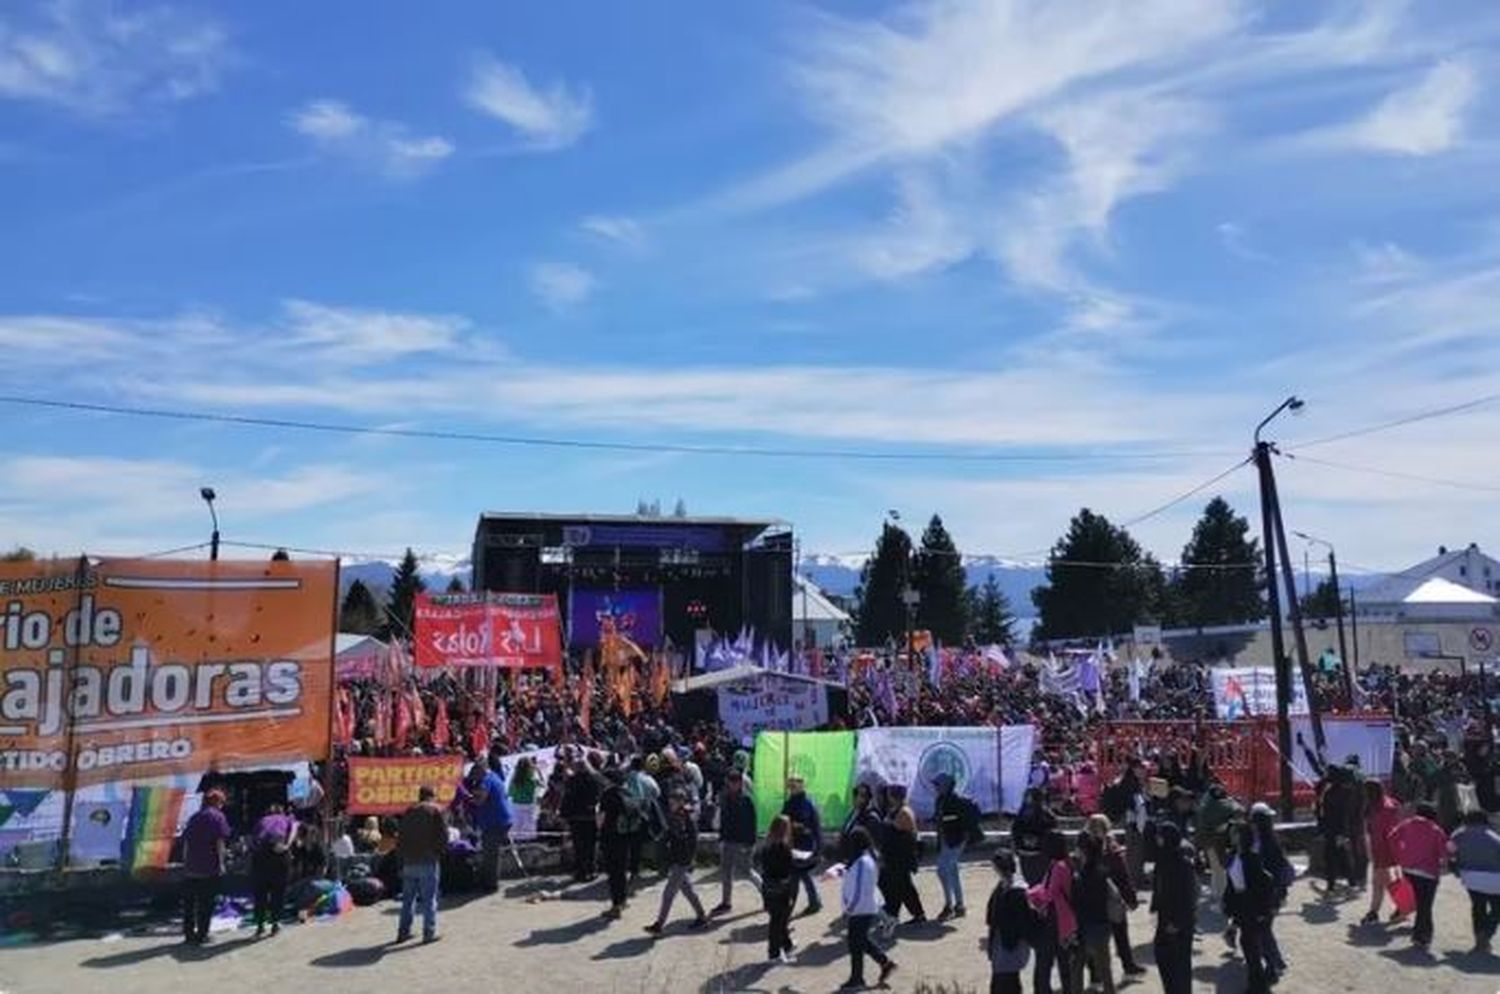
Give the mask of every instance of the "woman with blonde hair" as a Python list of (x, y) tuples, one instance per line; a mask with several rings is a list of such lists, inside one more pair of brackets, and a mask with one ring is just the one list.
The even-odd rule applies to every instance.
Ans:
[(1123, 909), (1116, 908), (1110, 920), (1115, 948), (1126, 976), (1142, 976), (1147, 971), (1135, 962), (1128, 927), (1128, 912), (1138, 907), (1138, 900), (1124, 847), (1113, 837), (1111, 823), (1106, 815), (1096, 813), (1088, 818), (1084, 830), (1100, 845), (1100, 858), (1123, 903)]

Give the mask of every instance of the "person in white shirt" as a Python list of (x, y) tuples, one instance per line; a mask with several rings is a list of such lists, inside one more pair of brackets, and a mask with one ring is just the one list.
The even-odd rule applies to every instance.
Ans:
[(877, 917), (881, 903), (877, 887), (878, 869), (872, 853), (873, 843), (868, 831), (859, 826), (848, 834), (849, 862), (843, 874), (842, 893), (842, 907), (846, 918), (851, 971), (849, 979), (842, 985), (842, 989), (861, 989), (865, 987), (863, 971), (865, 955), (869, 955), (880, 967), (879, 983), (883, 984), (897, 967), (870, 939), (871, 928)]

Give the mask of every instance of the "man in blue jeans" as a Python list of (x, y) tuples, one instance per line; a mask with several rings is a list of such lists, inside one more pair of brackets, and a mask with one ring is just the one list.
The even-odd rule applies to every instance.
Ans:
[(435, 792), (431, 786), (421, 786), (418, 793), (418, 802), (405, 812), (400, 823), (397, 851), (402, 864), (402, 898), (396, 943), (404, 942), (411, 938), (415, 906), (420, 905), (423, 918), (423, 943), (430, 943), (436, 940), (437, 901), (441, 861), (447, 850), (448, 832), (444, 812), (435, 802)]
[(931, 782), (937, 793), (935, 811), (939, 849), (936, 868), (944, 896), (944, 905), (936, 920), (942, 921), (966, 915), (960, 872), (960, 861), (971, 832), (976, 828), (973, 802), (956, 794), (955, 781), (951, 774), (940, 773)]
[(499, 888), (500, 859), (504, 849), (509, 843), (509, 833), (513, 820), (507, 797), (504, 780), (481, 759), (472, 765), (467, 776), (466, 786), (470, 794), (474, 821), (481, 834), (481, 861), (479, 871), (481, 889), (494, 894)]

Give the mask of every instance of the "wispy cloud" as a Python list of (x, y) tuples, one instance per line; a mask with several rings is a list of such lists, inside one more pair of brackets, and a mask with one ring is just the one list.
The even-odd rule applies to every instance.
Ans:
[(226, 32), (213, 17), (166, 6), (146, 6), (127, 11), (123, 6), (101, 0), (53, 0), (32, 5), (33, 17), (15, 13), (23, 5), (15, 4), (0, 19), (0, 97), (56, 106), (85, 117), (118, 117), (152, 107), (184, 101), (214, 91), (233, 58)]
[(645, 234), (643, 226), (636, 220), (628, 216), (594, 214), (582, 218), (579, 223), (580, 230), (596, 239), (634, 249), (642, 248), (645, 243)]
[(1451, 150), (1463, 140), (1466, 114), (1478, 93), (1478, 76), (1473, 66), (1464, 60), (1447, 60), (1433, 67), (1415, 84), (1391, 93), (1364, 117), (1348, 125), (1338, 127), (1313, 136), (1315, 142), (1332, 146), (1356, 147), (1378, 152), (1414, 156), (1427, 156)]
[(433, 135), (423, 136), (414, 134), (408, 126), (399, 122), (372, 119), (358, 113), (341, 100), (322, 99), (309, 102), (288, 116), (288, 126), (310, 140), (320, 151), (341, 157), (390, 179), (411, 179), (423, 174), (453, 154), (455, 147), (448, 139)]
[(1247, 261), (1264, 263), (1271, 261), (1271, 256), (1252, 246), (1249, 233), (1242, 224), (1232, 221), (1224, 221), (1215, 226), (1215, 231), (1226, 251), (1233, 256)]
[(510, 125), (529, 147), (539, 151), (559, 149), (573, 144), (594, 125), (592, 93), (586, 88), (573, 88), (561, 81), (542, 88), (532, 85), (520, 69), (487, 55), (477, 59), (463, 92), (469, 106)]
[(283, 304), (286, 328), (292, 344), (310, 346), (322, 352), (331, 353), (344, 361), (375, 362), (424, 353), (441, 353), (454, 349), (469, 326), (467, 321), (458, 317), (407, 314), (375, 310), (332, 307), (304, 300), (290, 300)]
[(556, 311), (565, 311), (583, 303), (593, 292), (597, 284), (596, 278), (588, 271), (572, 263), (560, 262), (538, 262), (531, 267), (528, 277), (532, 291), (547, 306)]

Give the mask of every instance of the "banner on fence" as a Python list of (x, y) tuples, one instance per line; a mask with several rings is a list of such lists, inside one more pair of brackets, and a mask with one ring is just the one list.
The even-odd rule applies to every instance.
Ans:
[[(1368, 777), (1387, 780), (1392, 774), (1395, 749), (1394, 725), (1390, 717), (1357, 718), (1324, 716), (1323, 723), (1326, 744), (1326, 760), (1332, 763), (1345, 764), (1350, 756), (1357, 756), (1362, 774)], [(1307, 784), (1315, 784), (1319, 779), (1307, 754), (1314, 749), (1314, 735), (1309, 717), (1299, 717), (1292, 720), (1293, 742), (1292, 767), (1298, 779)], [(1302, 744), (1296, 744), (1299, 736)]]
[(480, 593), (418, 595), (414, 611), (415, 665), (420, 668), (444, 667), (543, 668), (560, 669), (562, 665), (561, 627), (555, 595)]
[[(1274, 669), (1270, 667), (1233, 667), (1210, 669), (1217, 716), (1223, 721), (1277, 714), (1276, 683)], [(1299, 675), (1294, 675), (1292, 685), (1293, 695), (1289, 712), (1294, 715), (1307, 715), (1308, 709), (1305, 688)]]
[(786, 797), (786, 780), (793, 775), (804, 778), (807, 794), (818, 807), (826, 831), (835, 830), (847, 817), (850, 810), (855, 756), (855, 732), (762, 732), (756, 737), (752, 772), (753, 792), (759, 830), (763, 834), (774, 816), (780, 813)]
[[(71, 764), (82, 786), (326, 756), (329, 743), (337, 564), (315, 563), (103, 559), (0, 564), (0, 781), (8, 788), (60, 789)], [(70, 717), (74, 743), (68, 752)]]
[(549, 747), (506, 755), (500, 760), (507, 791), (511, 791), (517, 766), (522, 758), (530, 758), (536, 773), (534, 799), (532, 803), (522, 803), (513, 799), (511, 804), (513, 821), (511, 831), (512, 838), (521, 839), (535, 838), (537, 834), (538, 803), (550, 780), (557, 763), (556, 747)]
[(749, 745), (754, 741), (760, 731), (797, 731), (815, 728), (828, 723), (829, 709), (827, 690), (822, 684), (769, 673), (761, 673), (749, 681), (717, 687), (718, 716), (732, 740)]
[(436, 804), (446, 808), (454, 799), (463, 774), (464, 761), (460, 755), (447, 756), (399, 758), (349, 757), (347, 812), (356, 815), (398, 815), (417, 802), (419, 789), (424, 786), (432, 787), (436, 793)]
[(898, 727), (863, 729), (858, 734), (855, 781), (906, 785), (909, 802), (919, 817), (928, 818), (934, 814), (935, 792), (932, 782), (941, 772), (953, 776), (959, 793), (972, 799), (983, 812), (1018, 811), (1026, 787), (1035, 740), (1035, 729), (1029, 725), (1003, 727)]

